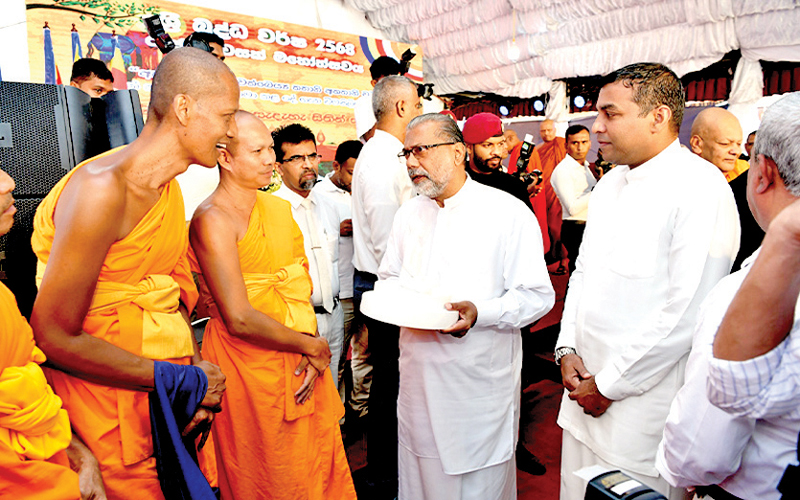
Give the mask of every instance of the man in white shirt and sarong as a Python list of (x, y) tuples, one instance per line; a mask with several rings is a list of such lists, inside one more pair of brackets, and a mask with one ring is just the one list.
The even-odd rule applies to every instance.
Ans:
[(562, 208), (562, 218), (561, 241), (566, 249), (569, 260), (568, 266), (570, 273), (574, 272), (579, 249), (582, 239), (587, 217), (589, 200), (592, 190), (597, 182), (586, 159), (588, 153), (591, 146), (591, 137), (588, 129), (582, 125), (573, 125), (567, 129), (565, 136), (567, 155), (555, 168), (550, 178), (551, 186), (559, 200)]
[(402, 153), (419, 196), (405, 203), (397, 212), (379, 273), (381, 280), (398, 280), (403, 286), (417, 290), (434, 290), (451, 298), (446, 307), (459, 313), (457, 322), (442, 331), (400, 328), (400, 392), (398, 401), (399, 473), (399, 498), (405, 500), (503, 500), (516, 498), (516, 472), (514, 452), (518, 434), (522, 351), (520, 328), (548, 313), (554, 302), (554, 294), (543, 258), (541, 234), (535, 216), (523, 203), (504, 192), (470, 180), (465, 172), (465, 144), (456, 123), (444, 115), (428, 114), (415, 119), (408, 126)]
[(597, 100), (598, 116), (592, 127), (605, 159), (619, 165), (598, 182), (589, 201), (588, 220), (575, 272), (571, 277), (556, 352), (556, 361), (560, 364), (565, 391), (557, 423), (563, 428), (562, 449), (561, 500), (584, 499), (586, 482), (573, 472), (592, 465), (621, 470), (671, 499), (683, 498), (685, 490), (672, 488), (655, 469), (656, 450), (662, 435), (670, 403), (681, 386), (698, 306), (713, 287), (728, 272), (738, 249), (739, 225), (735, 202), (723, 175), (717, 168), (681, 147), (677, 139), (684, 108), (684, 92), (678, 77), (664, 65), (639, 62), (606, 75)]

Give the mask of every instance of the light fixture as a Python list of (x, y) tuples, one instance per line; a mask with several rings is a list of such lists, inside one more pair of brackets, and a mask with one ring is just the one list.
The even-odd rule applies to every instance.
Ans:
[(503, 116), (508, 116), (509, 112), (509, 110), (507, 106), (506, 105), (502, 105), (500, 106), (499, 107), (499, 113)]
[(533, 105), (534, 109), (538, 112), (542, 112), (544, 109), (544, 104), (542, 100), (538, 99), (534, 101)]
[(574, 103), (576, 108), (583, 108), (586, 104), (586, 102), (585, 98), (581, 95), (579, 95), (574, 98)]

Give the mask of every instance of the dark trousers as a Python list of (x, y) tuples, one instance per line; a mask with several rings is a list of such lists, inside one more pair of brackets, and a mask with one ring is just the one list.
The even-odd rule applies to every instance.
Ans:
[(354, 277), (354, 304), (368, 330), (369, 340), (370, 362), (373, 367), (372, 380), (368, 403), (367, 426), (367, 458), (370, 480), (377, 486), (395, 493), (398, 475), (397, 468), (398, 439), (397, 434), (397, 403), (399, 388), (399, 327), (378, 321), (361, 315), (360, 306), (362, 293), (373, 289), (378, 276), (356, 270)]
[(574, 272), (581, 242), (585, 228), (585, 222), (581, 221), (567, 220), (563, 220), (562, 225), (561, 240), (568, 253), (569, 262), (568, 264), (570, 275)]

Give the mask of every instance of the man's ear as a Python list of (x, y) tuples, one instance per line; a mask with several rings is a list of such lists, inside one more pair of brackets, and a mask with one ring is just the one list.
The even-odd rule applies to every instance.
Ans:
[(335, 159), (332, 163), (332, 170), (335, 171), (339, 171), (341, 167), (341, 166)]
[(763, 155), (758, 155), (757, 161), (760, 163), (759, 168), (757, 168), (758, 174), (758, 182), (756, 188), (756, 193), (763, 194), (779, 182), (783, 185), (783, 181), (779, 174), (777, 166), (772, 158), (766, 157)]
[(221, 168), (226, 170), (231, 171), (232, 167), (233, 157), (227, 148), (220, 148), (219, 151), (220, 153), (218, 159), (218, 164)]
[(189, 96), (185, 94), (178, 94), (173, 98), (172, 105), (172, 109), (181, 125), (186, 126), (194, 107), (194, 100)]
[(399, 117), (404, 117), (408, 111), (408, 104), (405, 100), (401, 99), (402, 100), (398, 100), (395, 104), (395, 111)]
[(697, 135), (692, 135), (689, 142), (691, 151), (697, 155), (701, 155), (702, 151), (702, 147), (703, 141), (701, 137)]
[(653, 115), (653, 121), (651, 127), (651, 133), (658, 133), (664, 129), (670, 127), (670, 122), (672, 118), (672, 110), (665, 105), (658, 106), (652, 111)]
[(466, 160), (466, 156), (467, 149), (464, 143), (456, 143), (454, 150), (454, 160), (456, 164), (460, 164), (461, 162)]

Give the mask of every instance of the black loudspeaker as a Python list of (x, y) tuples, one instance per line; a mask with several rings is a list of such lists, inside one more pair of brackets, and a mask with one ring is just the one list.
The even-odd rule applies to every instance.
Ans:
[(29, 318), (36, 292), (35, 278), (36, 260), (31, 248), (30, 240), (33, 230), (33, 216), (41, 200), (66, 173), (84, 160), (113, 148), (130, 143), (137, 137), (143, 127), (141, 104), (136, 91), (114, 91), (101, 98), (93, 98), (76, 88), (53, 85), (11, 82), (0, 82), (0, 167), (16, 181), (14, 194), (17, 211), (14, 225), (7, 235), (0, 237), (0, 279), (15, 295), (23, 315)]

